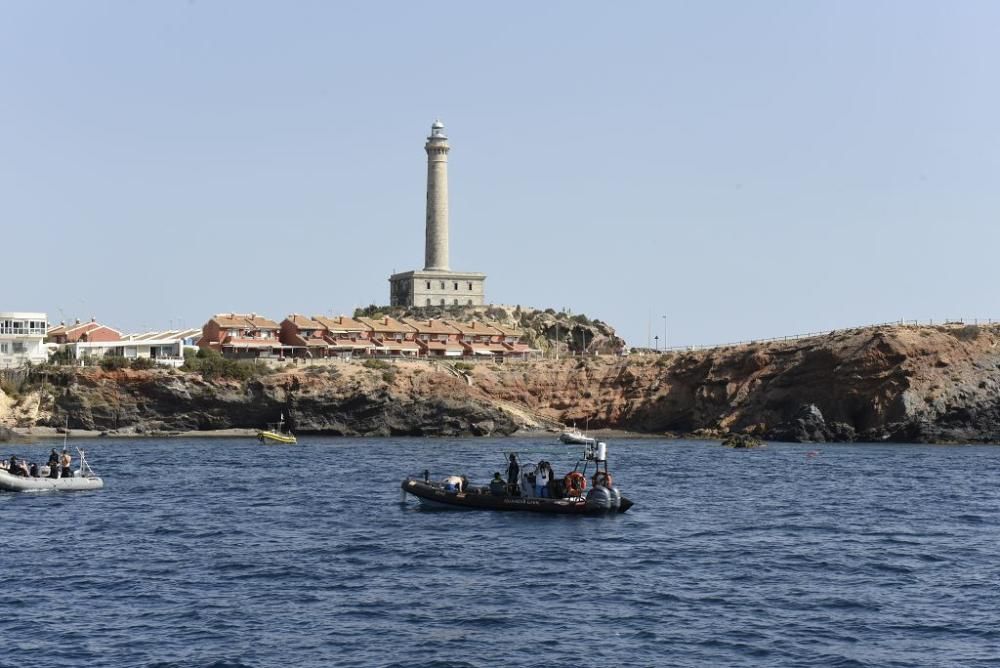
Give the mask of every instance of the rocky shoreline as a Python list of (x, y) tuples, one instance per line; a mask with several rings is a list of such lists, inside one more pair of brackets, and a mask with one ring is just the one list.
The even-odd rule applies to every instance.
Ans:
[(292, 367), (246, 380), (220, 379), (168, 369), (103, 371), (98, 368), (40, 370), (17, 396), (0, 395), (0, 425), (23, 431), (59, 427), (68, 422), (71, 431), (126, 435), (220, 434), (219, 430), (238, 430), (243, 436), (284, 414), (297, 433), (354, 436), (484, 436), (558, 430), (563, 423), (649, 435), (721, 438), (731, 433), (744, 433), (775, 441), (812, 442), (1000, 442), (1000, 326), (912, 326), (900, 325), (842, 331), (802, 340), (764, 343), (660, 355), (592, 356), (525, 362), (458, 364), (424, 361), (399, 361), (386, 368), (372, 368), (356, 361)]

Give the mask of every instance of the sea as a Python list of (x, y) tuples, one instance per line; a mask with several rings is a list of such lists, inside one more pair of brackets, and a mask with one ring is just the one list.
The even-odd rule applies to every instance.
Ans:
[[(79, 440), (107, 487), (97, 492), (0, 493), (0, 667), (268, 668), (337, 666), (582, 668), (600, 666), (1000, 666), (1000, 447), (867, 444), (833, 445), (776, 444), (760, 450), (735, 451), (706, 440), (610, 439), (609, 458), (616, 485), (636, 505), (625, 514), (597, 518), (422, 509), (415, 500), (401, 500), (400, 482), (407, 474), (460, 475), (485, 484), (513, 450), (525, 461), (548, 459), (558, 474), (572, 469), (580, 450), (549, 438), (397, 439), (301, 437), (297, 446), (262, 445), (251, 439)], [(44, 461), (52, 443), (0, 446), (0, 451)]]

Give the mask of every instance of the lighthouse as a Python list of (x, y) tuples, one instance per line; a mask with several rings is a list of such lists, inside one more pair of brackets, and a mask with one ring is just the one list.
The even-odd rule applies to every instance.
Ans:
[(390, 278), (390, 304), (394, 306), (415, 307), (438, 307), (480, 305), (485, 303), (485, 274), (476, 272), (452, 271), (450, 267), (449, 246), (448, 159), (450, 148), (444, 125), (440, 120), (435, 120), (424, 146), (427, 157), (424, 269), (393, 274)]
[(449, 250), (448, 245), (448, 153), (450, 149), (442, 122), (437, 120), (432, 124), (431, 133), (425, 145), (427, 156), (426, 216), (425, 271), (448, 271)]

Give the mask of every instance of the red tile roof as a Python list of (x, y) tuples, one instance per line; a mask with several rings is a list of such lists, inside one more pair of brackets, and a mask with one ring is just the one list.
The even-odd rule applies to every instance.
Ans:
[(334, 318), (330, 318), (323, 316), (314, 316), (313, 320), (332, 332), (348, 332), (371, 331), (371, 327), (357, 320), (342, 315)]
[(415, 328), (405, 323), (396, 320), (390, 317), (386, 316), (378, 319), (364, 318), (358, 318), (358, 321), (371, 327), (372, 330), (377, 333), (412, 333), (417, 332)]
[(324, 325), (306, 316), (298, 314), (292, 314), (286, 317), (285, 321), (289, 322), (294, 325), (299, 329), (316, 330), (321, 330), (326, 329)]
[(460, 330), (454, 326), (440, 319), (423, 320), (409, 319), (404, 319), (402, 322), (415, 328), (418, 333), (433, 334), (459, 334)]

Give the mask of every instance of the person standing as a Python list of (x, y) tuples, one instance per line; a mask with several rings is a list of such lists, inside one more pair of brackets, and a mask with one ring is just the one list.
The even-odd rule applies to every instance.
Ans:
[(520, 469), (517, 459), (516, 453), (511, 453), (509, 456), (509, 463), (507, 471), (507, 476), (508, 484), (512, 492), (518, 488)]
[(536, 496), (544, 498), (550, 496), (548, 485), (551, 478), (551, 468), (548, 462), (543, 460), (538, 463), (536, 474)]
[(61, 477), (72, 477), (72, 471), (71, 466), (72, 458), (67, 449), (63, 449), (60, 462), (62, 468)]

